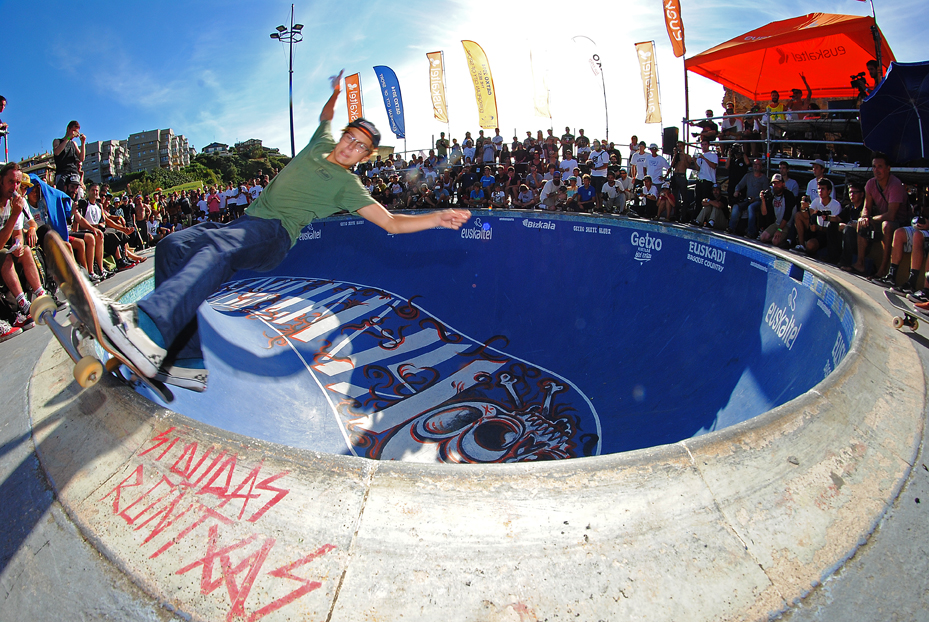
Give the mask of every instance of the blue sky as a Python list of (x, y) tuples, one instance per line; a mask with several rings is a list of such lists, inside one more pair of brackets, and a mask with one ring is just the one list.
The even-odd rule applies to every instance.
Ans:
[[(111, 0), (16, 2), (0, 1), (8, 63), (0, 89), (9, 102), (1, 118), (11, 126), (10, 160), (16, 160), (46, 151), (72, 118), (80, 121), (88, 140), (126, 139), (133, 132), (170, 127), (186, 136), (198, 150), (213, 141), (229, 143), (256, 137), (289, 153), (286, 50), (268, 37), (277, 25), (289, 22), (290, 2), (259, 0), (116, 2)], [(679, 125), (684, 112), (682, 61), (673, 57), (661, 17), (661, 1), (571, 3), (536, 0), (532, 2), (409, 0), (402, 3), (323, 1), (296, 2), (296, 21), (304, 24), (305, 40), (294, 48), (294, 107), (297, 149), (313, 134), (321, 107), (329, 95), (327, 77), (342, 69), (361, 74), (366, 116), (385, 133), (384, 143), (403, 148), (403, 141), (391, 136), (372, 67), (383, 63), (396, 70), (404, 97), (408, 149), (423, 149), (447, 127), (433, 119), (428, 92), (426, 52), (444, 50), (452, 137), (462, 137), (466, 129), (477, 135), (478, 115), (460, 41), (466, 38), (480, 43), (488, 55), (495, 82), (503, 136), (550, 127), (548, 120), (533, 115), (529, 50), (550, 60), (552, 123), (558, 132), (567, 125), (586, 128), (588, 136), (605, 138), (603, 93), (570, 37), (584, 35), (595, 41), (603, 63), (609, 109), (609, 139), (623, 145), (634, 132), (647, 141), (660, 139), (660, 126), (644, 124), (644, 100), (632, 43), (648, 40), (656, 41), (664, 125)], [(689, 56), (769, 22), (811, 12), (810, 2), (753, 0), (681, 0)], [(925, 0), (876, 1), (878, 21), (898, 61), (919, 61), (928, 58), (919, 20)], [(691, 74), (691, 111), (720, 107), (722, 88)], [(814, 7), (821, 12), (870, 15), (870, 4), (856, 0), (822, 0)], [(336, 124), (347, 121), (344, 101), (337, 107)]]

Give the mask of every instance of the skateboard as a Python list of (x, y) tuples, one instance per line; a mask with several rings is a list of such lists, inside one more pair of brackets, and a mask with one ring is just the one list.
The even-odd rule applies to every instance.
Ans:
[(893, 317), (892, 324), (895, 329), (900, 330), (905, 326), (909, 327), (911, 330), (916, 331), (919, 325), (918, 317), (914, 312), (895, 292), (887, 290), (884, 294), (890, 304), (897, 309), (904, 313), (904, 317), (896, 316)]
[[(48, 326), (62, 346), (75, 363), (72, 375), (81, 387), (86, 388), (97, 383), (105, 370), (130, 383), (140, 382), (150, 388), (166, 402), (174, 401), (173, 393), (161, 382), (147, 378), (113, 345), (102, 331), (94, 309), (93, 296), (97, 295), (93, 286), (83, 274), (72, 256), (69, 248), (53, 230), (44, 237), (43, 246), (48, 264), (47, 268), (59, 285), (60, 290), (68, 300), (71, 312), (70, 317), (72, 326), (70, 330), (54, 319), (57, 309), (56, 302), (49, 296), (40, 296), (33, 301), (31, 313), (36, 322)], [(78, 347), (82, 337), (93, 339), (109, 356), (104, 365), (97, 357), (80, 354)], [(121, 366), (125, 366), (131, 373), (127, 376), (121, 373)]]

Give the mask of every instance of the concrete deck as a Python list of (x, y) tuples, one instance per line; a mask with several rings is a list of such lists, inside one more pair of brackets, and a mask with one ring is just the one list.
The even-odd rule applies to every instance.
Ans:
[(817, 265), (846, 290), (854, 303), (858, 332), (847, 356), (833, 374), (807, 394), (754, 419), (702, 437), (633, 452), (536, 465), (422, 465), (374, 461), (294, 449), (222, 432), (150, 404), (111, 378), (81, 393), (70, 378), (70, 362), (55, 342), (40, 328), (1, 345), (8, 415), (0, 422), (0, 496), (4, 523), (14, 526), (3, 540), (0, 574), (0, 619), (67, 618), (77, 610), (86, 618), (165, 619), (174, 611), (192, 619), (405, 619), (508, 620), (583, 619), (716, 620), (743, 619), (840, 620), (926, 619), (929, 602), (924, 506), (929, 479), (920, 450), (926, 416), (925, 336), (893, 331), (879, 287)]

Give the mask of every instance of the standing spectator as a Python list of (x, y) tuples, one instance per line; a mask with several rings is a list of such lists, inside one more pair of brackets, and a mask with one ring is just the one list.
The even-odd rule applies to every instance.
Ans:
[(701, 151), (694, 159), (696, 167), (698, 170), (698, 178), (695, 189), (695, 199), (697, 205), (702, 205), (704, 199), (712, 197), (712, 187), (716, 182), (716, 171), (719, 161), (719, 157), (717, 153), (710, 151), (709, 141), (705, 139), (701, 141)]
[(642, 186), (646, 174), (647, 162), (647, 155), (645, 152), (646, 142), (640, 141), (637, 146), (637, 151), (630, 156), (629, 163), (631, 168), (630, 173), (634, 179), (636, 187)]
[(259, 178), (255, 178), (249, 190), (250, 199), (249, 204), (253, 203), (257, 200), (264, 188), (263, 187)]
[(566, 158), (573, 153), (574, 145), (575, 141), (574, 136), (570, 131), (570, 127), (566, 125), (565, 132), (561, 138), (561, 144), (563, 157)]
[(464, 158), (466, 162), (472, 163), (474, 162), (475, 148), (474, 140), (471, 137), (471, 132), (466, 132), (464, 140), (462, 142), (462, 149)]
[(148, 236), (147, 221), (150, 210), (148, 205), (144, 204), (142, 198), (142, 194), (137, 194), (133, 199), (132, 214), (133, 224), (139, 234), (144, 246), (150, 245), (150, 239)]
[(671, 164), (672, 175), (671, 178), (671, 188), (680, 211), (681, 222), (686, 222), (686, 217), (689, 212), (689, 200), (687, 188), (688, 184), (687, 179), (687, 171), (691, 168), (697, 168), (693, 159), (686, 151), (686, 147), (683, 141), (677, 141), (672, 157)]
[(481, 146), (482, 160), (483, 164), (491, 164), (495, 162), (496, 158), (496, 148), (490, 139), (485, 138)]
[(438, 163), (440, 169), (445, 167), (448, 160), (449, 143), (445, 136), (445, 132), (440, 132), (440, 138), (436, 141), (435, 146), (438, 158)]
[[(206, 200), (207, 210), (210, 220), (214, 222), (220, 222), (221, 218), (221, 201), (220, 196), (215, 187), (210, 187)], [(150, 236), (154, 238), (157, 236), (157, 228), (153, 237), (150, 225)]]
[(667, 159), (657, 153), (659, 148), (656, 143), (651, 143), (649, 146), (650, 153), (646, 155), (645, 166), (647, 175), (651, 176), (653, 180), (662, 180), (666, 178), (666, 171), (670, 170), (671, 166)]
[[(81, 164), (85, 158), (86, 146), (86, 136), (80, 132), (80, 125), (75, 119), (68, 124), (64, 138), (54, 138), (52, 145), (56, 171), (55, 187), (63, 191), (67, 191), (66, 186), (68, 181), (74, 179), (79, 183), (81, 176)], [(74, 138), (80, 139), (80, 148), (74, 144)]]
[[(0, 135), (5, 135), (8, 131), (8, 124), (0, 120)], [(7, 102), (6, 98), (0, 95), (0, 114), (5, 110)]]
[(504, 145), (504, 138), (500, 134), (499, 128), (495, 128), (495, 134), (491, 141), (494, 147), (497, 154), (499, 155)]
[(594, 140), (593, 145), (593, 150), (590, 155), (590, 184), (594, 189), (596, 197), (596, 201), (599, 207), (599, 197), (601, 189), (606, 180), (610, 159), (609, 153), (603, 147), (602, 143), (598, 140)]
[(584, 129), (579, 129), (577, 134), (579, 134), (574, 143), (576, 147), (577, 156), (580, 162), (586, 162), (591, 151), (589, 138), (584, 135)]

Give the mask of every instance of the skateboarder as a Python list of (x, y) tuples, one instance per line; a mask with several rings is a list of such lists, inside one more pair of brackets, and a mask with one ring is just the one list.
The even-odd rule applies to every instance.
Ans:
[(458, 229), (472, 216), (468, 210), (450, 209), (414, 215), (393, 214), (375, 201), (350, 169), (356, 164), (366, 161), (379, 144), (380, 134), (372, 123), (362, 118), (355, 120), (343, 129), (339, 140), (332, 136), (330, 125), (341, 88), (341, 74), (332, 78), (332, 94), (321, 112), (319, 126), (309, 143), (271, 182), (241, 218), (226, 224), (207, 222), (168, 236), (158, 244), (155, 259), (155, 290), (137, 304), (122, 305), (103, 299), (96, 301), (102, 331), (144, 374), (155, 378), (166, 359), (173, 362), (173, 374), (186, 370), (203, 374), (202, 354), (196, 327), (197, 308), (238, 270), (269, 271), (281, 263), (305, 226), (315, 219), (328, 217), (343, 210), (355, 213), (391, 233), (409, 233), (437, 227)]

